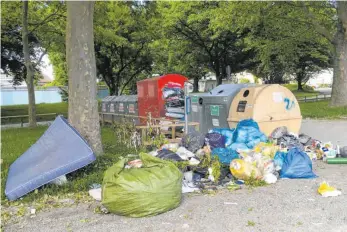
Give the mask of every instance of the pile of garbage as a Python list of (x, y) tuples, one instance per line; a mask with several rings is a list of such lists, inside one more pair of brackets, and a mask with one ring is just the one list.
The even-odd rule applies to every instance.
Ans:
[[(245, 184), (256, 181), (260, 181), (265, 184), (274, 184), (281, 178), (314, 178), (318, 176), (312, 171), (312, 162), (319, 159), (328, 160), (333, 158), (338, 152), (331, 143), (324, 143), (304, 134), (296, 135), (288, 131), (286, 127), (280, 127), (274, 130), (269, 137), (260, 131), (258, 124), (253, 119), (247, 119), (239, 122), (235, 129), (213, 129), (204, 135), (198, 132), (189, 133), (178, 143), (163, 144), (159, 149), (151, 151), (147, 154), (141, 153), (139, 158), (126, 163), (123, 159), (106, 171), (102, 187), (102, 203), (109, 211), (117, 214), (134, 217), (140, 217), (158, 214), (177, 207), (180, 203), (182, 193), (226, 188), (232, 191), (239, 189)], [(323, 196), (338, 196), (341, 192), (323, 182), (318, 191)]]
[(178, 83), (170, 82), (162, 89), (163, 94), (163, 98), (165, 102), (165, 109), (166, 111), (165, 116), (172, 118), (175, 118), (180, 119), (184, 118), (184, 91), (182, 90), (182, 86)]

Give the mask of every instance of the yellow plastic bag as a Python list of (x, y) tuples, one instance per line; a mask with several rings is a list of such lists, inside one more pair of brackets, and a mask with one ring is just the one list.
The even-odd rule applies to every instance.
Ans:
[(251, 177), (253, 177), (257, 179), (261, 178), (261, 175), (259, 171), (256, 166), (251, 163), (245, 161), (241, 159), (234, 159), (230, 164), (230, 170), (233, 176), (238, 179), (242, 180), (246, 180)]
[(276, 153), (279, 149), (279, 146), (272, 144), (270, 144), (262, 142), (258, 144), (254, 147), (254, 152), (258, 153), (262, 153), (262, 155), (267, 156), (273, 159)]
[(343, 194), (341, 192), (341, 191), (336, 190), (335, 188), (330, 186), (330, 185), (325, 182), (322, 182), (319, 187), (318, 189), (318, 193), (322, 195), (323, 197), (336, 196)]

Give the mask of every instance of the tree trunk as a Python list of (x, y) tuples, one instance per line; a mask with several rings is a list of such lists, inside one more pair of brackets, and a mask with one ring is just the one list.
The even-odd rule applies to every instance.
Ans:
[(94, 49), (93, 26), (93, 20), (94, 2), (86, 1), (77, 2), (75, 1), (67, 1), (67, 19), (66, 42), (66, 53), (68, 69), (69, 85), (69, 121), (73, 127), (75, 127), (91, 146), (95, 154), (100, 155), (103, 153), (101, 137), (98, 110), (96, 72), (95, 53)]
[(216, 76), (217, 86), (222, 84), (222, 76), (220, 72), (220, 63), (218, 57), (215, 61), (214, 67)]
[(335, 46), (334, 69), (332, 91), (332, 96), (330, 106), (347, 106), (347, 2), (341, 2), (337, 2), (338, 6), (337, 10), (339, 19), (338, 22), (337, 31), (336, 35), (334, 39)]
[(35, 93), (34, 84), (34, 73), (32, 65), (30, 59), (29, 51), (28, 32), (28, 1), (23, 1), (23, 16), (22, 20), (23, 26), (22, 30), (23, 50), (25, 63), (26, 71), (26, 78), (25, 80), (27, 85), (28, 95), (28, 103), (29, 103), (28, 107), (29, 123), (29, 127), (37, 127), (36, 118)]
[(193, 88), (193, 92), (199, 92), (199, 84), (198, 86), (199, 81), (199, 77), (197, 76), (195, 76), (194, 79)]
[(297, 76), (298, 90), (303, 90), (302, 82), (303, 78), (303, 74), (302, 73), (298, 73)]

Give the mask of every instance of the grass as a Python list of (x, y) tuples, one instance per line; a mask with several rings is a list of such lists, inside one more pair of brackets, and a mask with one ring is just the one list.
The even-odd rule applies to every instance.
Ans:
[[(60, 103), (48, 103), (37, 104), (36, 107), (36, 113), (39, 114), (45, 114), (52, 113), (63, 114), (66, 118), (68, 111), (68, 105), (65, 101)], [(9, 116), (28, 115), (28, 105), (13, 105), (11, 106), (2, 106), (1, 109), (1, 117)], [(1, 122), (3, 124), (8, 124), (19, 123), (21, 122), (20, 118), (13, 118), (9, 119), (2, 119)], [(39, 116), (37, 117), (37, 121), (50, 121), (55, 119), (55, 115), (51, 115), (53, 116)], [(24, 118), (24, 122), (28, 122), (28, 118)]]
[(313, 88), (305, 85), (303, 86), (303, 90), (298, 90), (298, 85), (296, 84), (284, 84), (286, 85), (282, 85), (292, 91), (296, 98), (304, 98), (305, 96), (307, 97), (311, 97), (315, 96), (320, 93), (314, 91), (314, 89)]
[(316, 102), (300, 102), (300, 107), (303, 118), (312, 118), (317, 119), (321, 118), (330, 119), (336, 119), (343, 118), (347, 117), (347, 107), (329, 107), (329, 101), (320, 101)]
[[(53, 196), (61, 195), (71, 193), (77, 193), (89, 190), (89, 186), (94, 183), (102, 184), (102, 182), (104, 171), (118, 161), (120, 156), (125, 156), (128, 154), (137, 154), (134, 150), (127, 148), (123, 145), (117, 143), (117, 139), (114, 132), (110, 128), (104, 127), (102, 130), (102, 138), (105, 154), (97, 158), (97, 160), (91, 164), (77, 171), (67, 175), (68, 183), (62, 186), (50, 185), (41, 186), (36, 193), (32, 192), (24, 196), (22, 202), (30, 202), (42, 198), (46, 195)], [(39, 137), (40, 137), (48, 127), (42, 126), (34, 129), (24, 128), (11, 129), (3, 130), (1, 138), (2, 148), (2, 157), (3, 161), (1, 165), (1, 202), (3, 203), (5, 199), (4, 189), (6, 182), (8, 170), (11, 163), (12, 163), (33, 144), (36, 142)]]

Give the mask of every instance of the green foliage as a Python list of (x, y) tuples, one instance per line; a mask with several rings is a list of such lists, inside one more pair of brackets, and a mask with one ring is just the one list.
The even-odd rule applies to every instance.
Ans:
[[(243, 39), (243, 35), (236, 33), (232, 30), (227, 30), (216, 32), (213, 27), (213, 22), (222, 4), (218, 2), (160, 2), (158, 5), (158, 11), (162, 16), (162, 21), (161, 25), (163, 32), (163, 37), (169, 49), (173, 53), (168, 53), (167, 60), (169, 67), (180, 67), (186, 70), (191, 70), (189, 73), (194, 77), (194, 73), (199, 74), (203, 73), (202, 70), (213, 70), (216, 74), (218, 82), (221, 83), (222, 78), (226, 78), (226, 67), (229, 65), (232, 71), (236, 72), (244, 69), (251, 65), (252, 49), (244, 49)], [(170, 65), (171, 62), (175, 65)]]
[(251, 188), (264, 186), (268, 184), (265, 181), (257, 179), (253, 177), (251, 177), (246, 180), (245, 181), (245, 185)]
[(250, 83), (250, 80), (246, 78), (241, 78), (239, 81), (239, 83)]
[(146, 6), (139, 6), (134, 2), (96, 2), (95, 7), (94, 20), (96, 61), (98, 76), (102, 78), (110, 89), (110, 94), (115, 95), (122, 94), (129, 85), (132, 90), (136, 85), (136, 81), (142, 76), (148, 76), (151, 70), (152, 58), (148, 45), (152, 39), (149, 33), (147, 20), (148, 14), (146, 10)]
[[(304, 83), (314, 72), (327, 67), (331, 65), (332, 47), (328, 39), (321, 35), (317, 30), (302, 4), (307, 3), (295, 2), (249, 2), (246, 4), (242, 2), (233, 3), (225, 2), (214, 22), (215, 26), (219, 31), (230, 30), (249, 31), (245, 39), (246, 47), (256, 49), (256, 54), (257, 66), (253, 71), (264, 79), (268, 80), (272, 83), (280, 83), (284, 82), (284, 74), (292, 74)], [(335, 22), (331, 20), (336, 12), (325, 2), (309, 4), (311, 13), (318, 17), (332, 35)]]
[[(42, 58), (47, 52), (54, 51), (57, 46), (64, 45), (65, 36), (62, 32), (65, 28), (64, 24), (65, 20), (64, 17), (65, 5), (60, 2), (47, 2), (29, 1), (29, 11), (28, 15), (29, 21), (29, 36), (30, 58), (36, 72), (39, 72), (39, 68), (42, 64), (41, 62)], [(2, 42), (1, 49), (1, 69), (14, 77), (14, 84), (18, 84), (26, 78), (26, 71), (24, 65), (24, 60), (21, 29), (22, 27), (22, 2), (1, 2), (2, 11), (7, 13), (2, 15), (1, 26), (2, 31), (1, 38)], [(36, 77), (40, 77), (40, 75), (36, 75)]]
[(220, 164), (219, 159), (216, 155), (216, 157), (212, 158), (211, 169), (212, 167), (212, 175), (214, 178), (214, 182), (218, 183), (219, 181), (219, 180), (221, 173), (221, 162)]

